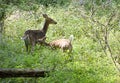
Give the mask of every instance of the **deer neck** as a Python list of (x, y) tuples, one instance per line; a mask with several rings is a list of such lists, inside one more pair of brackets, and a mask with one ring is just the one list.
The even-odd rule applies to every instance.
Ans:
[(43, 32), (46, 34), (49, 24), (49, 23), (46, 19), (43, 27)]

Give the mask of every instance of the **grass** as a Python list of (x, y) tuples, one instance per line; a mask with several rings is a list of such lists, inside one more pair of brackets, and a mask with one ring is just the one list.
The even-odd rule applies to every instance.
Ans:
[[(0, 82), (5, 83), (34, 83), (36, 79), (37, 83), (115, 83), (118, 75), (113, 63), (112, 62), (109, 56), (106, 56), (102, 50), (102, 49), (99, 43), (91, 38), (86, 36), (83, 30), (81, 29), (85, 29), (91, 35), (92, 35), (89, 23), (86, 22), (79, 14), (79, 12), (75, 12), (76, 10), (72, 7), (74, 6), (70, 6), (67, 8), (56, 8), (50, 7), (46, 9), (42, 8), (39, 9), (36, 14), (39, 18), (35, 19), (33, 14), (30, 14), (30, 12), (23, 12), (25, 11), (19, 12), (19, 10), (18, 10), (13, 13), (13, 17), (7, 17), (9, 18), (5, 20), (5, 35), (2, 44), (0, 44), (0, 67), (3, 68), (21, 68), (40, 69), (51, 70), (55, 65), (55, 71), (54, 71), (50, 73), (50, 77), (40, 78), (34, 79), (36, 78), (12, 78), (0, 79)], [(72, 34), (74, 35), (74, 39), (72, 43), (73, 45), (73, 52), (70, 54), (66, 53), (62, 53), (60, 49), (54, 50), (53, 50), (46, 46), (41, 46), (37, 45), (33, 54), (27, 54), (25, 50), (24, 42), (20, 39), (23, 35), (26, 29), (41, 29), (43, 25), (44, 21), (44, 20), (40, 12), (42, 12), (41, 11), (49, 16), (58, 22), (58, 24), (56, 25), (50, 25), (47, 34), (47, 40), (45, 41), (49, 42), (55, 39), (62, 38), (68, 38)], [(110, 40), (110, 42), (111, 46), (115, 44), (114, 42), (117, 42), (113, 40)], [(119, 32), (115, 33), (119, 38)], [(118, 46), (119, 44), (120, 43), (116, 43)], [(113, 38), (112, 36), (111, 39)]]

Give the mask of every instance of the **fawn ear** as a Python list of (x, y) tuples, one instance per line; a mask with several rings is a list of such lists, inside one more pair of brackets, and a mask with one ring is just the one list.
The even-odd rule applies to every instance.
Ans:
[(43, 14), (43, 16), (44, 18), (48, 18), (47, 14)]

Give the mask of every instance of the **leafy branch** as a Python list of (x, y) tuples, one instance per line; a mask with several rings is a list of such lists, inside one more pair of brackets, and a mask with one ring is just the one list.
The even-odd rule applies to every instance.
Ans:
[[(116, 16), (117, 11), (115, 10), (111, 12), (109, 17), (107, 19), (105, 23), (100, 22), (98, 19), (95, 19), (97, 11), (99, 11), (102, 7), (103, 6), (95, 7), (94, 3), (91, 8), (90, 15), (89, 15), (85, 13), (83, 15), (83, 11), (81, 9), (81, 15), (85, 20), (88, 19), (87, 21), (91, 24), (93, 24), (102, 28), (101, 29), (100, 31), (100, 28), (96, 28), (95, 32), (96, 31), (95, 35), (96, 33), (96, 37), (100, 44), (106, 56), (107, 55), (108, 57), (107, 48), (108, 50), (108, 51), (110, 54), (111, 59), (115, 66), (118, 71), (120, 72), (120, 70), (117, 65), (113, 56), (113, 53), (108, 40), (109, 35), (110, 31), (110, 27), (113, 25), (112, 22), (113, 21), (117, 21), (113, 19), (115, 18), (114, 17)], [(103, 40), (102, 41), (100, 37), (100, 32), (102, 29), (103, 34), (102, 38), (103, 36)], [(103, 41), (104, 43), (101, 42)], [(83, 31), (85, 31), (84, 29)]]

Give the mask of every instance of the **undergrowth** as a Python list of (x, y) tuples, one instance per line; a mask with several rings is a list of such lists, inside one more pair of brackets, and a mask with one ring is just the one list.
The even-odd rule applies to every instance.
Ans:
[[(0, 83), (33, 83), (37, 80), (37, 83), (116, 83), (117, 77), (117, 70), (116, 70), (114, 65), (112, 62), (110, 57), (105, 55), (98, 41), (94, 41), (91, 37), (86, 36), (83, 30), (81, 29), (86, 29), (87, 32), (87, 29), (89, 33), (91, 36), (90, 26), (91, 25), (84, 20), (79, 14), (79, 12), (74, 12), (76, 11), (72, 5), (71, 5), (67, 7), (69, 8), (61, 8), (50, 7), (45, 9), (40, 8), (36, 13), (37, 14), (39, 18), (35, 19), (33, 14), (31, 14), (32, 10), (31, 12), (27, 12), (19, 10), (14, 11), (14, 13), (9, 17), (5, 20), (5, 30), (4, 39), (2, 43), (1, 41), (0, 48), (0, 68), (8, 68), (35, 69), (50, 70), (54, 68), (52, 67), (55, 67), (54, 71), (51, 71), (49, 77), (41, 78), (12, 78), (0, 79)], [(71, 54), (67, 53), (68, 52), (64, 53), (59, 49), (54, 50), (50, 48), (50, 47), (37, 45), (34, 50), (33, 54), (28, 54), (25, 49), (24, 42), (21, 38), (26, 30), (31, 29), (42, 29), (44, 21), (44, 18), (42, 17), (42, 13), (45, 13), (56, 21), (57, 21), (57, 25), (50, 25), (47, 33), (47, 37), (46, 41), (49, 42), (55, 39), (64, 38), (68, 38), (72, 34), (74, 35), (74, 39), (72, 43), (73, 45), (73, 50)], [(115, 40), (110, 40), (110, 43), (112, 47), (116, 50), (115, 45), (114, 45), (116, 41)], [(116, 32), (117, 37), (119, 37), (120, 35), (119, 36), (120, 31)], [(120, 43), (116, 43), (117, 46)], [(110, 38), (111, 39), (114, 37)]]

